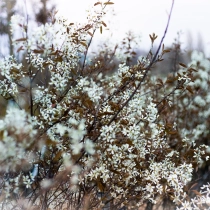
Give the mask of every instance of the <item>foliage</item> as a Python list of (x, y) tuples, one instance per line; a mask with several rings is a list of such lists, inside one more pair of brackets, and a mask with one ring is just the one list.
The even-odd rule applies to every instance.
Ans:
[(20, 8), (24, 7), (24, 10), (28, 13), (30, 13), (30, 17), (27, 13), (27, 22), (32, 22), (32, 20), (34, 20), (38, 23), (44, 24), (49, 21), (48, 20), (49, 16), (48, 14), (53, 11), (55, 6), (52, 6), (52, 1), (50, 7), (50, 1), (48, 0), (31, 0), (24, 4), (24, 2), (13, 0), (7, 1), (9, 0), (2, 0), (0, 3), (0, 34), (2, 42), (1, 41), (0, 50), (0, 57), (4, 57), (8, 54), (12, 55), (15, 53), (13, 48), (12, 39), (12, 35), (10, 32), (10, 23), (11, 17), (15, 14), (24, 15), (21, 13), (24, 13), (22, 9), (20, 11)]
[[(153, 52), (153, 46), (146, 57), (140, 56), (136, 65), (128, 65), (128, 58), (132, 58), (137, 54), (129, 48), (132, 39), (128, 33), (129, 46), (124, 42), (122, 47), (129, 50), (124, 57), (116, 54), (124, 51), (120, 48), (118, 52), (118, 47), (99, 52), (92, 60), (88, 61), (88, 51), (96, 30), (107, 26), (103, 21), (106, 9), (112, 2), (108, 1), (103, 3), (97, 2), (88, 16), (88, 23), (83, 25), (71, 23), (55, 14), (51, 14), (51, 22), (30, 30), (24, 19), (17, 15), (12, 17), (12, 29), (14, 46), (17, 51), (24, 58), (21, 63), (13, 56), (0, 60), (0, 95), (10, 102), (5, 116), (0, 122), (0, 142), (1, 186), (2, 208), (6, 205), (18, 208), (49, 209), (99, 209), (106, 205), (113, 209), (122, 206), (140, 206), (147, 201), (155, 203), (160, 199), (170, 199), (178, 208), (183, 209), (191, 193), (200, 194), (195, 190), (190, 190), (194, 186), (193, 177), (195, 171), (207, 164), (209, 151), (208, 143), (209, 133), (209, 84), (210, 62), (200, 52), (192, 52), (191, 61), (188, 65), (181, 63), (178, 70), (164, 79), (151, 75), (156, 63), (161, 62), (165, 53), (169, 52), (162, 43), (167, 31), (168, 25), (157, 51)], [(157, 36), (153, 33), (150, 38), (153, 45)], [(115, 63), (120, 56), (117, 69)], [(193, 202), (202, 201), (195, 198)]]

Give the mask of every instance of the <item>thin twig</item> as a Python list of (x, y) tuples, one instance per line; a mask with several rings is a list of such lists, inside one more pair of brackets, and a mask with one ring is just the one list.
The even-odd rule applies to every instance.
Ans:
[(96, 29), (94, 29), (93, 34), (91, 37), (89, 43), (88, 41), (87, 51), (86, 49), (85, 54), (82, 67), (81, 72), (81, 76), (82, 76), (84, 69), (85, 65), (88, 52), (90, 46), (92, 42), (93, 37), (95, 33)]
[(145, 79), (148, 73), (148, 72), (156, 61), (156, 59), (159, 53), (161, 47), (163, 43), (165, 37), (167, 33), (170, 21), (171, 16), (174, 3), (174, 0), (172, 2), (171, 8), (168, 19), (167, 24), (165, 29), (164, 34), (159, 45), (157, 50), (151, 62), (150, 63), (147, 67), (143, 77), (141, 81), (140, 81), (138, 85), (130, 96), (117, 112), (112, 118), (108, 124), (109, 125), (117, 118), (118, 114), (122, 111), (124, 107), (128, 105), (129, 101), (133, 98), (137, 91), (141, 86), (142, 83)]
[[(93, 31), (93, 33), (91, 37), (89, 43), (88, 41), (87, 51), (86, 49), (85, 54), (82, 67), (80, 74), (82, 77), (85, 66), (86, 61), (89, 48), (92, 42), (93, 37), (96, 31), (96, 27)], [(105, 9), (106, 5), (106, 4), (102, 7), (102, 11)], [(110, 0), (106, 1), (109, 2), (110, 2)]]

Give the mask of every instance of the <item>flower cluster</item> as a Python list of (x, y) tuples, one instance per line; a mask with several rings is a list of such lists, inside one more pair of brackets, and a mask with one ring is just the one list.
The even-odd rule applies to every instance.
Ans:
[(202, 186), (200, 192), (197, 192), (197, 196), (193, 198), (189, 201), (184, 200), (184, 201), (181, 202), (181, 207), (178, 207), (175, 209), (180, 210), (192, 210), (209, 209), (210, 205), (210, 186), (208, 182), (207, 184)]
[[(115, 52), (100, 53), (89, 63), (87, 62), (88, 50), (93, 36), (96, 29), (107, 25), (102, 20), (105, 13), (105, 7), (113, 3), (108, 1), (95, 3), (93, 12), (88, 17), (88, 23), (83, 25), (70, 23), (63, 18), (52, 17), (52, 22), (37, 27), (29, 33), (23, 19), (14, 16), (12, 20), (12, 31), (14, 36), (19, 26), (23, 37), (18, 39), (14, 38), (14, 44), (23, 55), (23, 60), (18, 61), (12, 57), (6, 58), (0, 62), (0, 93), (10, 104), (4, 117), (0, 122), (0, 146), (1, 150), (0, 159), (2, 185), (1, 194), (7, 202), (17, 197), (24, 197), (30, 200), (35, 200), (34, 204), (41, 209), (54, 208), (62, 209), (66, 205), (74, 209), (88, 208), (93, 209), (98, 205), (128, 206), (132, 205), (139, 206), (149, 201), (155, 204), (158, 198), (169, 199), (176, 205), (188, 205), (184, 199), (189, 196), (188, 187), (189, 183), (193, 181), (195, 170), (203, 167), (209, 159), (209, 148), (207, 140), (210, 136), (208, 131), (210, 114), (209, 109), (209, 61), (201, 54), (197, 52), (192, 53), (191, 61), (188, 65), (182, 64), (178, 71), (165, 77), (156, 78), (151, 72), (156, 63), (161, 61), (163, 56), (167, 51), (162, 46), (162, 52), (157, 51), (157, 55), (153, 57), (151, 50), (146, 57), (140, 56), (135, 65), (131, 65), (130, 56), (112, 66), (119, 57)], [(191, 202), (195, 205), (199, 204), (200, 200), (196, 198)], [(156, 37), (154, 33), (151, 39), (153, 44)], [(135, 52), (129, 49), (129, 54), (134, 56)]]

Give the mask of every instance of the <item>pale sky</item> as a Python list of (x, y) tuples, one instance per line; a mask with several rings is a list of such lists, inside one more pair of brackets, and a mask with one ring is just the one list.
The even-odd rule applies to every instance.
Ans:
[[(131, 30), (137, 35), (141, 35), (141, 42), (140, 46), (145, 49), (149, 49), (150, 43), (149, 34), (156, 33), (159, 37), (157, 44), (163, 34), (166, 24), (171, 5), (172, 0), (111, 0), (116, 4), (109, 9), (114, 8), (116, 16), (107, 17), (109, 20), (107, 24), (109, 25), (113, 33), (113, 40), (117, 40), (120, 41), (124, 36), (127, 31)], [(174, 7), (168, 32), (165, 41), (164, 40), (165, 45), (171, 45), (177, 35), (177, 32), (182, 31), (181, 41), (183, 42), (183, 49), (187, 49), (187, 47), (192, 46), (196, 48), (204, 46), (207, 56), (210, 56), (210, 0), (175, 0)], [(86, 17), (86, 11), (88, 7), (98, 1), (88, 0), (54, 0), (58, 4), (57, 8), (63, 16), (74, 22), (84, 22)], [(98, 33), (94, 40), (105, 40), (110, 33), (106, 33), (100, 34)], [(202, 38), (202, 42), (198, 41)], [(189, 36), (191, 33), (191, 39)]]

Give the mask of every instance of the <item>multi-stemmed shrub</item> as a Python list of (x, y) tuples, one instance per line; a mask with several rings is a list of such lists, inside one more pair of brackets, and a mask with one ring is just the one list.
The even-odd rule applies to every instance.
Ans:
[[(152, 74), (157, 63), (162, 61), (164, 54), (170, 51), (164, 47), (163, 40), (167, 32), (168, 26), (156, 52), (152, 47), (146, 56), (140, 56), (135, 66), (130, 64), (131, 59), (137, 54), (124, 42), (124, 49), (129, 49), (121, 56), (117, 46), (98, 52), (92, 58), (88, 53), (96, 29), (102, 31), (106, 24), (103, 20), (106, 7), (114, 3), (108, 1), (95, 3), (94, 9), (88, 16), (87, 24), (70, 23), (64, 19), (51, 14), (51, 22), (31, 29), (29, 24), (20, 16), (13, 16), (11, 22), (14, 46), (21, 61), (13, 56), (0, 60), (0, 95), (9, 102), (5, 115), (0, 122), (0, 138), (1, 190), (2, 208), (37, 209), (99, 209), (105, 207), (111, 209), (116, 209), (125, 206), (136, 208), (149, 201), (154, 204), (162, 200), (169, 200), (182, 209), (186, 209), (187, 205), (198, 209), (208, 204), (209, 185), (203, 185), (208, 191), (200, 193), (192, 189), (196, 182), (193, 178), (198, 170), (208, 164), (209, 142), (209, 84), (210, 62), (201, 53), (192, 52), (191, 61), (187, 66), (181, 62), (177, 70), (165, 77)], [(153, 46), (157, 36), (153, 33), (150, 37)], [(190, 196), (197, 196), (190, 201)]]

